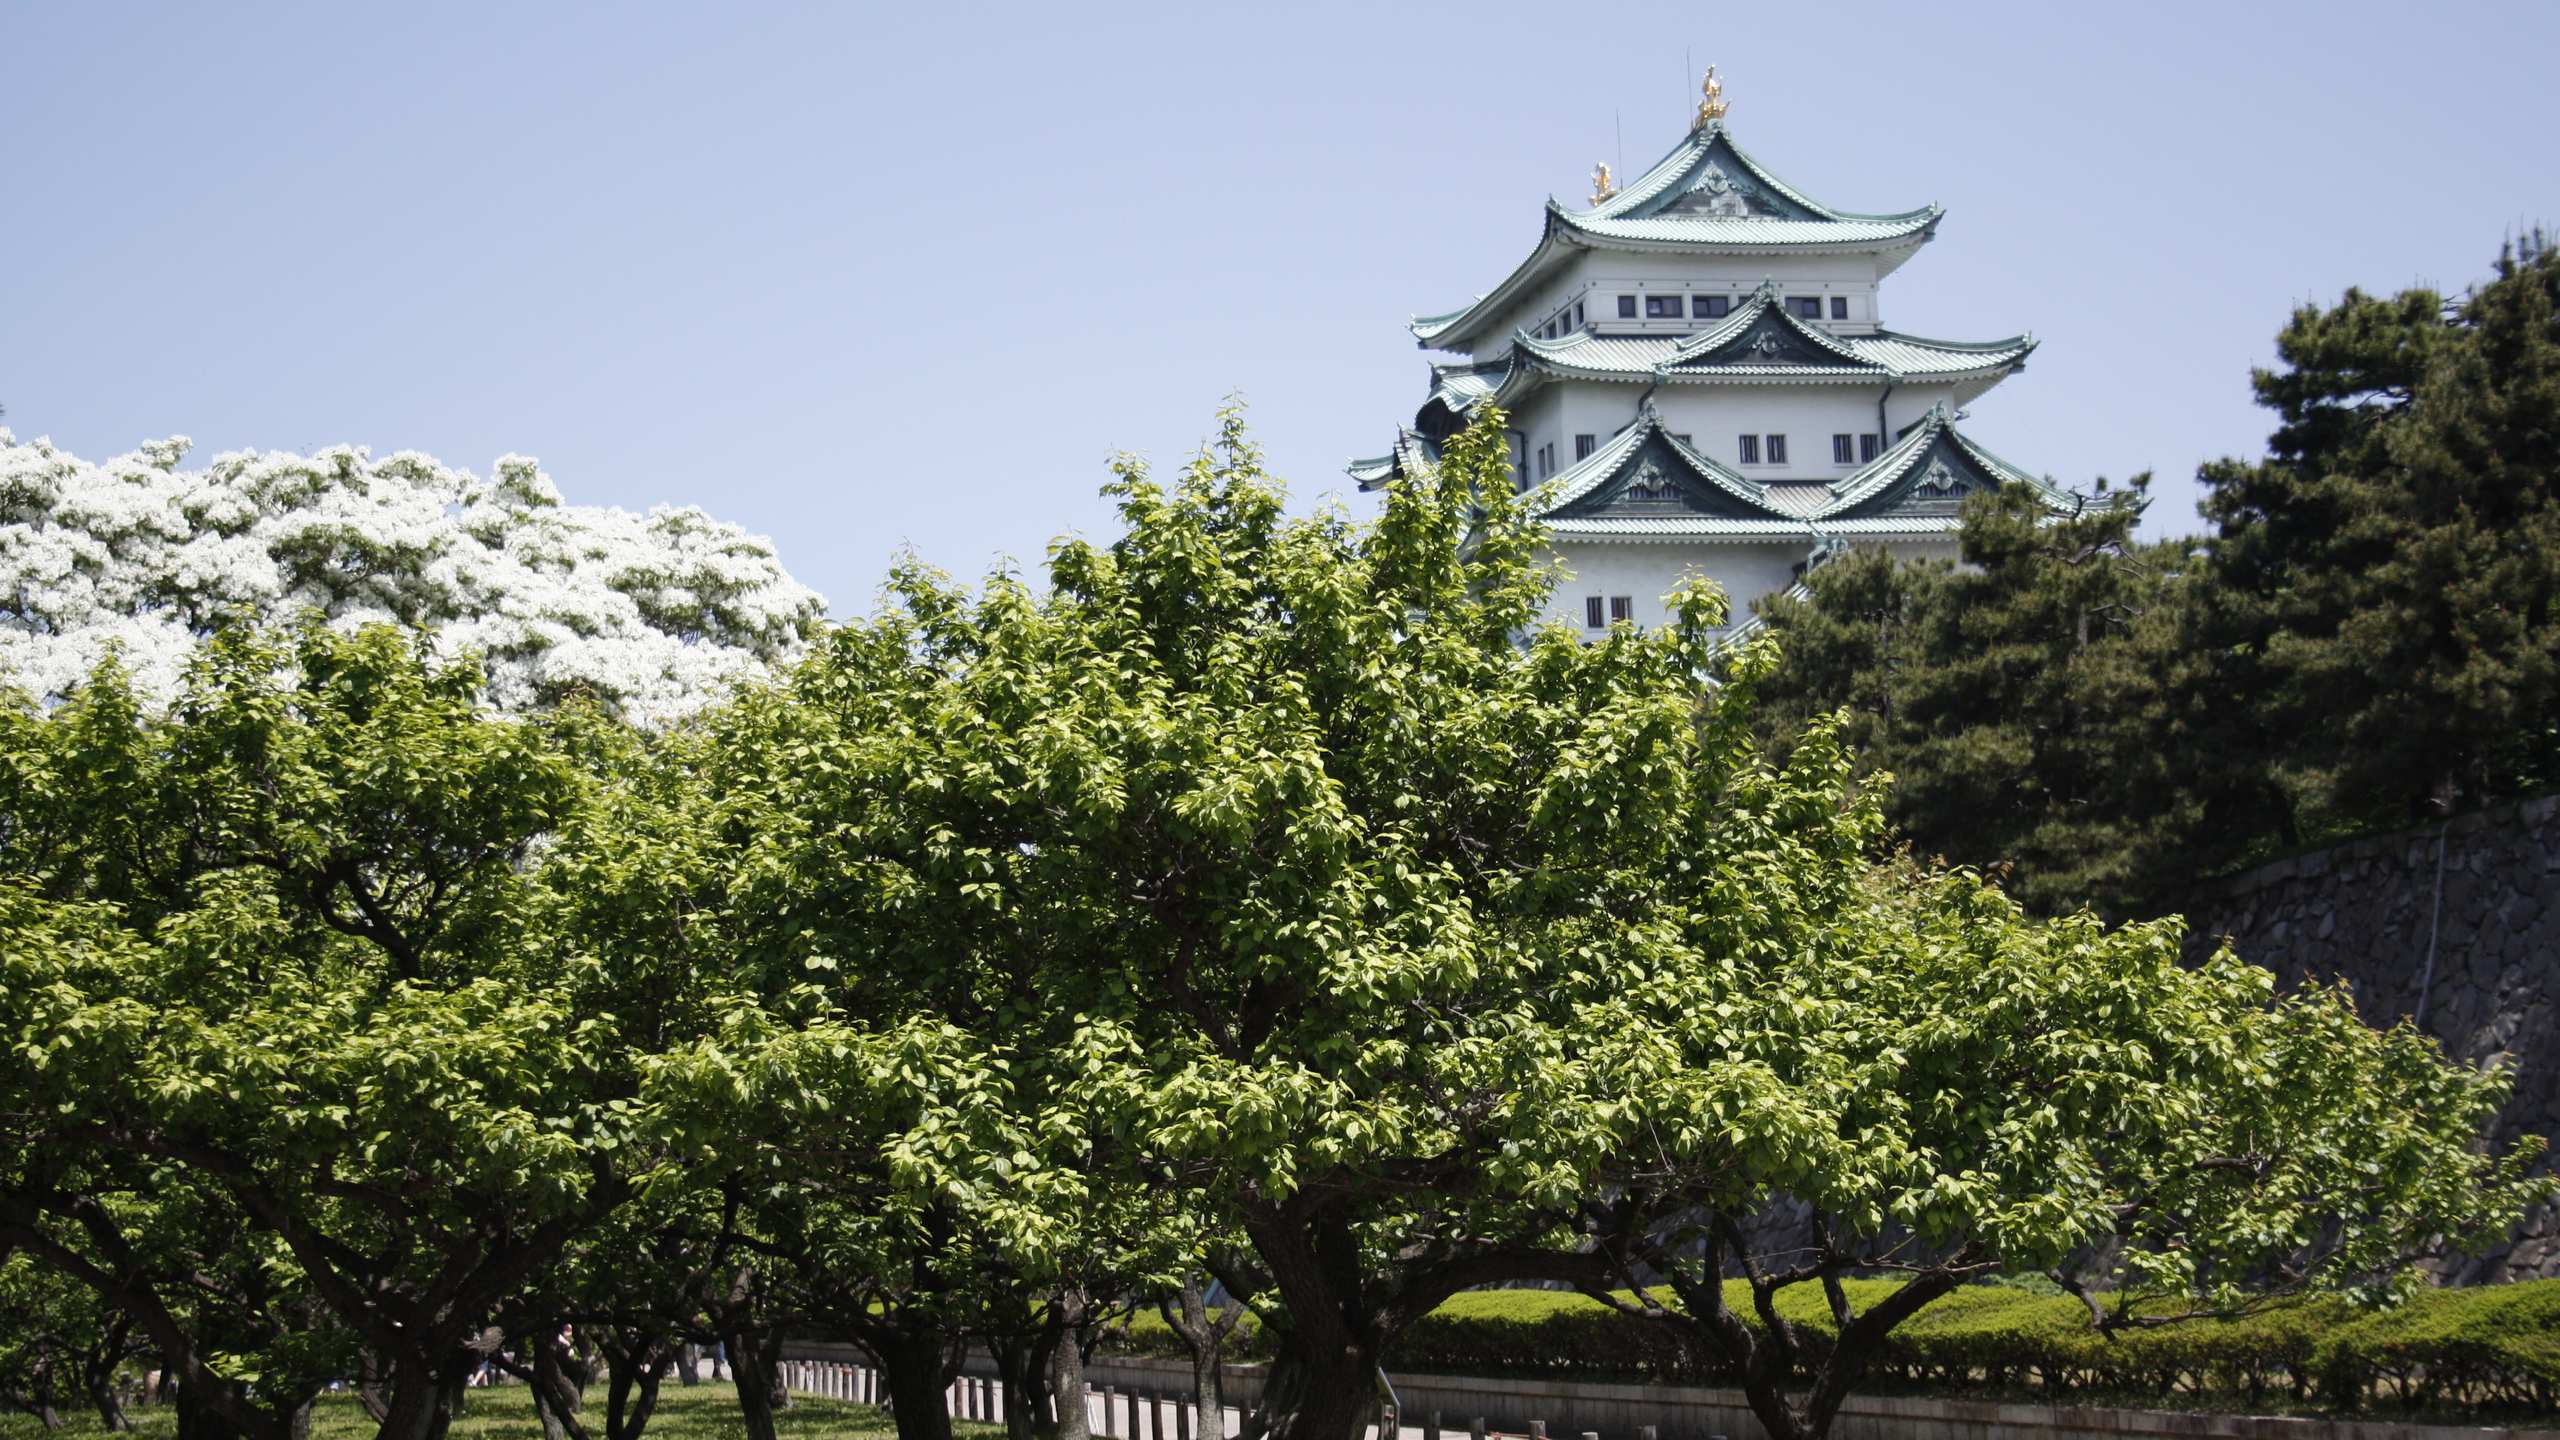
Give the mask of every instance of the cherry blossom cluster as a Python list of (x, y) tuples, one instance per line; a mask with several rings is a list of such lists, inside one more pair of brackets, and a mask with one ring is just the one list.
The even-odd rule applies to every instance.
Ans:
[(432, 629), (445, 652), (482, 655), (493, 706), (524, 711), (581, 690), (608, 698), (632, 721), (660, 725), (718, 698), (731, 682), (793, 658), (826, 612), (823, 599), (784, 571), (769, 542), (691, 507), (629, 510), (567, 504), (533, 459), (506, 455), (485, 479), (411, 451), (376, 459), (365, 449), (223, 454), (199, 471), (179, 468), (191, 442), (174, 436), (98, 465), (0, 428), (0, 683), (51, 697), (79, 684), (112, 648), (149, 695), (172, 695), (201, 635), (233, 614), (277, 623), (316, 610), (341, 627), (384, 621)]

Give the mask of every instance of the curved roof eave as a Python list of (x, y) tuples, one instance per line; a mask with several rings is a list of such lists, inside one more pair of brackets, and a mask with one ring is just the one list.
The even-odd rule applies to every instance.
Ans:
[[(1944, 210), (1935, 204), (1907, 215), (1838, 223), (1893, 225), (1887, 234), (1789, 233), (1785, 226), (1821, 233), (1835, 221), (1785, 221), (1641, 220), (1622, 223), (1689, 227), (1683, 232), (1649, 236), (1590, 228), (1550, 196), (1547, 202), (1546, 228), (1537, 247), (1506, 278), (1465, 307), (1438, 315), (1413, 317), (1406, 326), (1424, 349), (1456, 350), (1483, 333), (1484, 326), (1501, 315), (1519, 294), (1544, 278), (1573, 253), (1596, 250), (1642, 253), (1706, 252), (1721, 255), (1822, 254), (1908, 254), (1928, 241)], [(1719, 235), (1696, 226), (1753, 226)]]

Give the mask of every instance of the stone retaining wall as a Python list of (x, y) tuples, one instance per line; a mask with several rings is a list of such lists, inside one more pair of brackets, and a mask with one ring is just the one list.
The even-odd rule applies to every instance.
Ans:
[[(2380, 1026), (2414, 1017), (2456, 1060), (2479, 1065), (2502, 1059), (2516, 1069), (2516, 1086), (2497, 1123), (2500, 1142), (2560, 1131), (2560, 889), (2560, 794), (2503, 806), (2449, 823), (2359, 841), (2269, 864), (2203, 890), (2187, 906), (2196, 953), (2226, 937), (2240, 956), (2275, 971), (2287, 985), (2345, 979), (2366, 1019)], [(2560, 1224), (2548, 1208), (2530, 1218), (2511, 1245), (2485, 1256), (2450, 1259), (2440, 1267), (2445, 1279), (2466, 1282), (2560, 1276)]]

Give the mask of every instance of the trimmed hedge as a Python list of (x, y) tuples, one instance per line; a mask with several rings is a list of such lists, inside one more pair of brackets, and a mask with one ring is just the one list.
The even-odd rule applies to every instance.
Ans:
[[(2333, 1295), (2286, 1301), (2235, 1321), (2198, 1320), (2101, 1336), (2078, 1300), (2005, 1285), (1970, 1285), (1933, 1303), (1897, 1330), (1869, 1377), (1874, 1388), (1947, 1394), (2033, 1394), (2043, 1399), (2348, 1413), (2377, 1406), (2400, 1410), (2549, 1415), (2560, 1411), (2560, 1280), (2430, 1291), (2389, 1311), (2363, 1310)], [(1393, 1368), (1422, 1373), (1516, 1375), (1714, 1385), (1731, 1381), (1724, 1368), (1665, 1329), (1622, 1316), (1578, 1294), (1539, 1289), (1461, 1293), (1411, 1328), (1389, 1357)], [(1111, 1345), (1124, 1353), (1180, 1357), (1183, 1347), (1157, 1316), (1140, 1315)], [(1802, 1285), (1780, 1295), (1780, 1310), (1819, 1341), (1833, 1329), (1818, 1289)], [(1237, 1359), (1268, 1359), (1267, 1338), (1246, 1325), (1229, 1352)], [(1893, 1281), (1852, 1281), (1848, 1288), (1860, 1308), (1892, 1288)], [(1737, 1281), (1727, 1302), (1748, 1316), (1749, 1294)]]

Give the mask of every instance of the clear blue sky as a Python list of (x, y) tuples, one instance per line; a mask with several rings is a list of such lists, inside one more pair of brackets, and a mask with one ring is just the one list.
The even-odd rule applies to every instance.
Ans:
[(507, 450), (538, 454), (572, 501), (694, 502), (778, 538), (787, 564), (846, 611), (864, 608), (899, 544), (963, 574), (1110, 520), (1094, 489), (1115, 449), (1178, 461), (1228, 390), (1244, 391), (1276, 464), (1310, 504), (1422, 398), (1424, 360), (1400, 325), (1494, 284), (1534, 242), (1544, 195), (1580, 196), (1595, 158), (1640, 170), (1684, 130), (1699, 66), (1721, 64), (1740, 141), (1803, 189), (1850, 209), (1948, 205), (1939, 237), (1888, 286), (1888, 323), (1954, 339), (2038, 332), (2033, 365), (1975, 406), (1972, 430), (2009, 457), (2068, 481), (2158, 471), (2157, 528), (2191, 527), (2194, 466), (2262, 443), (2245, 377), (2296, 300), (2479, 275), (2506, 230), (2560, 215), (2549, 105), (2560, 5), (1391, 5), (1337, 7), (0, 5), (7, 216), (0, 234), (0, 422), (98, 459), (172, 432), (215, 450), (352, 443), (424, 450), (479, 470)]

